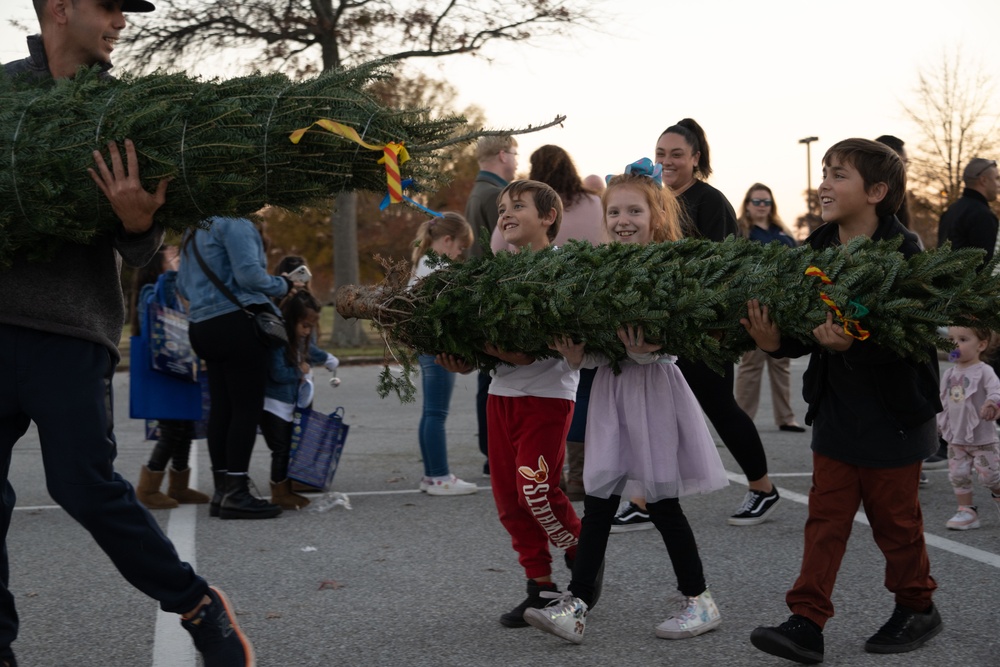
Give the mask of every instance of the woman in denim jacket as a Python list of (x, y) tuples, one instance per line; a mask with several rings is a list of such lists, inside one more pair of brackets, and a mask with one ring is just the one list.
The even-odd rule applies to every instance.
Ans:
[[(248, 469), (263, 407), (270, 355), (269, 348), (258, 338), (253, 320), (244, 310), (254, 313), (269, 309), (276, 312), (270, 297), (287, 295), (295, 286), (288, 278), (268, 274), (263, 241), (256, 227), (249, 219), (213, 217), (207, 230), (199, 230), (185, 237), (177, 289), (189, 302), (190, 337), (193, 349), (206, 364), (211, 408), (208, 425), (208, 443), (216, 490), (210, 505), (210, 515), (225, 519), (264, 519), (279, 516), (281, 508), (250, 493)], [(202, 269), (195, 255), (195, 248), (207, 266), (238, 299), (240, 308), (218, 289)]]

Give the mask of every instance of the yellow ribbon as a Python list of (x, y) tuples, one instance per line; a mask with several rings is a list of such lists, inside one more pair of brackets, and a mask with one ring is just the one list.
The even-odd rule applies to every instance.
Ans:
[(383, 145), (375, 145), (367, 143), (360, 137), (355, 129), (347, 125), (327, 119), (321, 119), (307, 127), (293, 131), (290, 136), (291, 143), (298, 144), (307, 131), (318, 125), (321, 128), (350, 140), (368, 149), (384, 153), (377, 163), (385, 166), (388, 191), (391, 203), (399, 203), (403, 201), (400, 165), (409, 160), (408, 152), (402, 142), (390, 142)]
[[(820, 296), (826, 305), (832, 309), (842, 323), (845, 334), (859, 340), (863, 341), (870, 337), (870, 332), (862, 328), (859, 320), (846, 318), (835, 302), (825, 293), (821, 291)], [(829, 285), (834, 285), (828, 277), (821, 269), (815, 266), (811, 266), (805, 271), (805, 275), (819, 277), (822, 283)], [(852, 326), (855, 331), (852, 331)]]

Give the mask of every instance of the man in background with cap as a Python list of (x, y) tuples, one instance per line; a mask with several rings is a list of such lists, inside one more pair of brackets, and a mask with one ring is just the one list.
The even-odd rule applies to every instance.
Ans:
[[(163, 240), (163, 229), (153, 221), (155, 213), (165, 201), (168, 181), (161, 180), (155, 192), (145, 191), (140, 180), (135, 146), (126, 138), (124, 161), (115, 141), (108, 144), (111, 166), (97, 150), (90, 174), (120, 220), (119, 228), (86, 244), (65, 244), (49, 262), (31, 262), (24, 251), (17, 253), (10, 268), (0, 269), (0, 541), (0, 667), (17, 667), (11, 646), (18, 633), (18, 617), (9, 585), (9, 567), (5, 541), (16, 499), (8, 478), (12, 448), (33, 422), (37, 425), (47, 487), (54, 500), (87, 530), (130, 584), (160, 603), (162, 610), (179, 614), (207, 667), (251, 667), (256, 664), (252, 646), (239, 629), (225, 594), (211, 587), (182, 560), (149, 512), (138, 502), (131, 485), (113, 470), (116, 446), (113, 430), (112, 378), (119, 359), (118, 347), (124, 322), (124, 305), (120, 279), (120, 262), (139, 268), (151, 259)], [(74, 76), (80, 67), (98, 66), (107, 78), (112, 54), (126, 22), (123, 12), (149, 12), (155, 7), (145, 0), (33, 0), (42, 33), (28, 38), (29, 57), (3, 66), (6, 75), (33, 85)]]
[(998, 219), (988, 204), (996, 200), (1000, 186), (1000, 175), (996, 161), (973, 157), (963, 170), (963, 180), (965, 187), (961, 197), (948, 208), (940, 219), (938, 234), (939, 246), (950, 240), (953, 248), (979, 247), (986, 251), (984, 263), (992, 259), (997, 243)]

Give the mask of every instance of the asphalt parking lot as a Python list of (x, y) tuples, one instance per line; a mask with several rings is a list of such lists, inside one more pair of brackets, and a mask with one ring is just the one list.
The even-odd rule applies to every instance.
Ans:
[[(810, 477), (809, 434), (781, 433), (773, 423), (766, 384), (757, 423), (767, 449), (772, 476), (784, 498), (773, 519), (756, 527), (729, 527), (725, 519), (741, 501), (746, 488), (728, 452), (720, 450), (733, 480), (730, 488), (682, 501), (698, 540), (709, 583), (724, 617), (720, 629), (698, 638), (668, 642), (653, 635), (674, 580), (663, 544), (655, 530), (611, 536), (603, 597), (588, 619), (586, 642), (576, 647), (531, 628), (507, 629), (496, 618), (523, 598), (525, 584), (507, 535), (499, 523), (476, 443), (475, 376), (459, 377), (447, 426), (452, 472), (483, 487), (477, 495), (432, 498), (417, 491), (421, 470), (416, 434), (420, 406), (376, 397), (377, 366), (342, 366), (339, 389), (319, 382), (316, 406), (324, 410), (343, 405), (351, 429), (333, 488), (349, 496), (351, 508), (336, 507), (324, 512), (293, 512), (269, 521), (222, 521), (208, 517), (207, 505), (154, 512), (181, 552), (208, 581), (225, 589), (239, 610), (240, 623), (254, 642), (261, 667), (476, 666), (624, 666), (628, 665), (763, 666), (792, 664), (757, 652), (748, 641), (752, 628), (785, 620), (784, 593), (797, 574)], [(37, 436), (33, 429), (16, 447), (10, 475), (19, 499), (10, 533), (11, 584), (21, 616), (21, 636), (15, 647), (20, 665), (54, 667), (174, 667), (200, 664), (174, 618), (159, 614), (156, 604), (128, 586), (87, 534), (50, 500), (45, 487)], [(945, 471), (932, 471), (922, 495), (933, 575), (940, 585), (936, 598), (946, 630), (921, 650), (896, 657), (864, 653), (863, 643), (892, 613), (892, 597), (882, 586), (883, 560), (859, 516), (835, 592), (836, 617), (826, 626), (826, 664), (846, 666), (998, 665), (997, 612), (1000, 518), (982, 488), (975, 489), (984, 527), (976, 531), (950, 532), (943, 526), (956, 507)], [(127, 418), (127, 372), (115, 377), (118, 470), (133, 483), (152, 446), (143, 439), (143, 424)], [(260, 439), (251, 472), (260, 487), (266, 490), (268, 453)], [(198, 443), (195, 471), (201, 489), (210, 487), (205, 444)], [(800, 421), (805, 412), (797, 388), (806, 360), (793, 362), (795, 407)], [(563, 586), (569, 579), (561, 565), (555, 578)]]

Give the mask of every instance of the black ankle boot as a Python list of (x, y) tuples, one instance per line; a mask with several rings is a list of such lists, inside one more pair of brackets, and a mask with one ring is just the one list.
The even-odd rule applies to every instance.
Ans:
[(226, 471), (213, 471), (214, 491), (210, 503), (209, 513), (210, 517), (218, 517), (220, 512), (220, 505), (225, 494), (226, 490)]
[(249, 478), (247, 474), (237, 475), (226, 474), (226, 492), (220, 504), (219, 519), (264, 519), (273, 518), (280, 515), (282, 511), (280, 507), (260, 498), (255, 497), (249, 490)]

